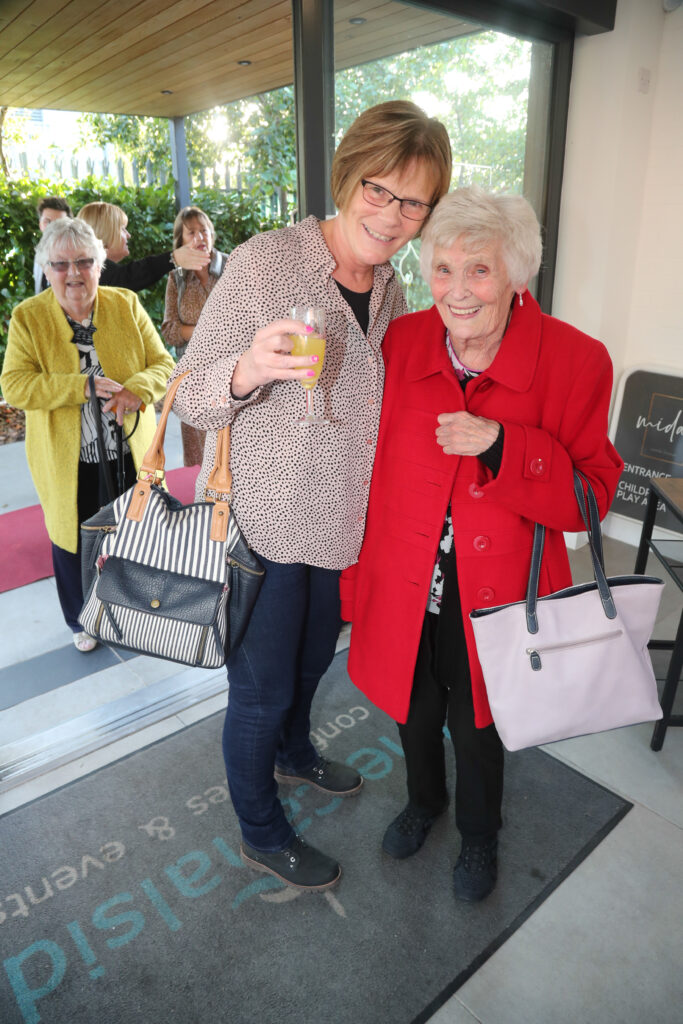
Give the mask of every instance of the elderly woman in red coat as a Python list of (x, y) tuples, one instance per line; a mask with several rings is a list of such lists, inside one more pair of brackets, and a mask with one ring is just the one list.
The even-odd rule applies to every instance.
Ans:
[(543, 312), (526, 287), (539, 268), (542, 248), (538, 222), (529, 204), (519, 195), (495, 195), (470, 187), (444, 196), (436, 207), (422, 240), (420, 268), (434, 295), (434, 307), (393, 321), (384, 339), (385, 390), (366, 530), (359, 562), (342, 577), (343, 615), (353, 622), (348, 666), (353, 682), (397, 721), (406, 762), (408, 803), (384, 834), (383, 851), (398, 859), (419, 851), (432, 825), (448, 804), (442, 727), (447, 723), (456, 758), (455, 819), (462, 843), (453, 878), (455, 896), (472, 902), (485, 898), (495, 886), (503, 785), (503, 750), (492, 719), (468, 615), (473, 608), (519, 600), (525, 595), (535, 520), (548, 530), (540, 583), (544, 594), (572, 583), (563, 532), (583, 529), (572, 487), (574, 466), (592, 482), (603, 518), (609, 508), (623, 464), (606, 435), (613, 367), (604, 345)]

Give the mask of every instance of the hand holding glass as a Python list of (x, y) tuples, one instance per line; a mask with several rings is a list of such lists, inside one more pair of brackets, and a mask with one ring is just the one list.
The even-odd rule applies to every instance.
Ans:
[(299, 321), (313, 328), (310, 333), (294, 334), (289, 335), (293, 342), (292, 355), (297, 356), (318, 355), (318, 361), (310, 367), (314, 372), (313, 376), (300, 381), (305, 390), (306, 406), (306, 414), (298, 420), (299, 425), (328, 424), (329, 420), (315, 414), (313, 392), (323, 366), (325, 351), (325, 314), (323, 309), (315, 307), (301, 306), (291, 307), (290, 313), (291, 319)]

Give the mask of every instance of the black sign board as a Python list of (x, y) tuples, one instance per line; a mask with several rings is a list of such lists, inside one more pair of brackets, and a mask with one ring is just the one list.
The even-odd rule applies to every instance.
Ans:
[[(683, 477), (683, 377), (675, 372), (653, 368), (635, 368), (625, 372), (620, 385), (612, 421), (610, 436), (625, 465), (611, 510), (624, 516), (643, 521), (650, 481), (652, 477)], [(660, 503), (657, 519), (657, 525), (680, 533), (680, 522), (670, 513), (663, 514), (664, 506)]]

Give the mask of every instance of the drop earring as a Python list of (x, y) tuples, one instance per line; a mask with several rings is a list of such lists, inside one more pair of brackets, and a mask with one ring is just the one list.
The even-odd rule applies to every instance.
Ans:
[(519, 306), (522, 307), (523, 307), (523, 299), (521, 291), (519, 294)]

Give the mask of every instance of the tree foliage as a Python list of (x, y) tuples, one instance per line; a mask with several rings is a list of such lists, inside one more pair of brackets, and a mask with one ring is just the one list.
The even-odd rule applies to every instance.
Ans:
[[(528, 84), (531, 47), (529, 43), (492, 32), (466, 36), (342, 71), (335, 76), (336, 137), (338, 142), (352, 122), (366, 107), (390, 98), (412, 100), (443, 122), (449, 132), (454, 162), (453, 188), (475, 182), (494, 190), (521, 191), (523, 183)], [(419, 271), (419, 245), (419, 241), (409, 243), (392, 261), (411, 310), (431, 305), (431, 295)]]
[[(124, 187), (90, 178), (67, 191), (62, 183), (24, 179), (11, 182), (0, 181), (0, 360), (4, 353), (8, 325), (12, 310), (17, 303), (34, 294), (33, 267), (34, 251), (40, 237), (35, 206), (45, 194), (65, 196), (75, 212), (90, 201), (104, 201), (119, 205), (127, 212), (131, 259), (171, 250), (175, 206), (172, 186)], [(227, 252), (256, 233), (279, 225), (279, 221), (261, 219), (257, 204), (249, 196), (208, 187), (194, 191), (193, 201), (209, 215), (216, 228), (216, 247)], [(141, 300), (158, 329), (163, 318), (166, 281), (162, 279), (154, 288), (139, 293)]]
[[(336, 139), (340, 139), (356, 116), (365, 108), (391, 98), (410, 98), (445, 123), (452, 141), (455, 186), (476, 181), (494, 189), (521, 191), (523, 182), (529, 71), (532, 44), (491, 31), (476, 33), (343, 70), (335, 75)], [(293, 90), (290, 86), (191, 116), (186, 119), (188, 158), (194, 182), (200, 180), (200, 172), (223, 164), (240, 165), (242, 192), (223, 192), (214, 188), (195, 189), (194, 201), (207, 210), (216, 223), (218, 247), (228, 249), (270, 223), (259, 217), (257, 201), (276, 195), (284, 212), (296, 190), (296, 143)], [(13, 304), (32, 293), (32, 260), (38, 235), (34, 207), (38, 197), (46, 192), (63, 193), (63, 187), (56, 183), (19, 181), (6, 184), (0, 193), (0, 316), (5, 326)], [(95, 198), (123, 205), (129, 217), (132, 256), (139, 256), (169, 248), (174, 211), (171, 187), (127, 188), (88, 179), (67, 195), (74, 209)], [(81, 116), (84, 132), (91, 141), (113, 145), (119, 154), (168, 169), (170, 162), (168, 123), (164, 118), (87, 114)], [(404, 248), (392, 261), (413, 310), (431, 303), (429, 291), (419, 275), (418, 241)], [(163, 284), (143, 298), (158, 324), (163, 308)]]

